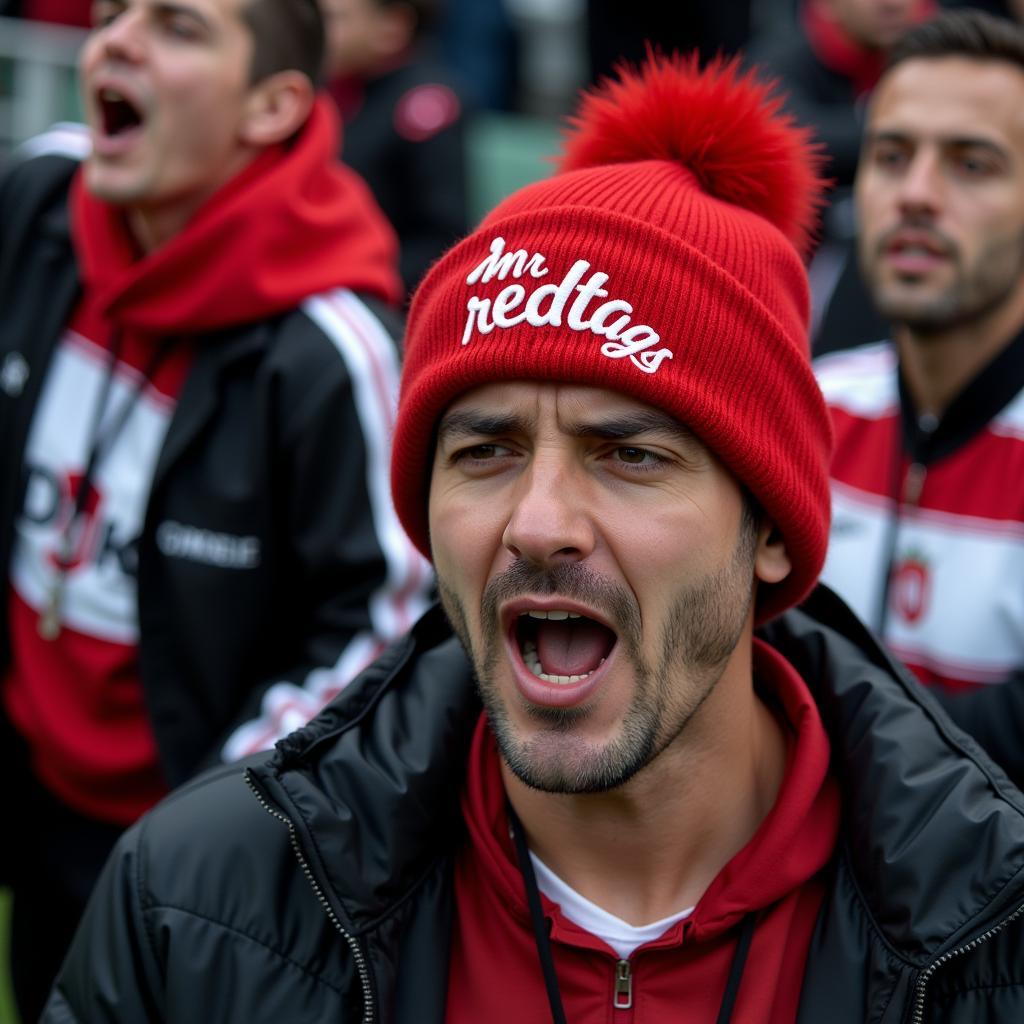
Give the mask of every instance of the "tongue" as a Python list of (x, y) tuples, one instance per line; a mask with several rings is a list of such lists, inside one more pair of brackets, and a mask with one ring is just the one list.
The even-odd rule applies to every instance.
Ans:
[(571, 620), (539, 620), (536, 635), (537, 652), (543, 671), (551, 675), (584, 675), (597, 668), (612, 646), (613, 637), (609, 630), (592, 620), (575, 619)]

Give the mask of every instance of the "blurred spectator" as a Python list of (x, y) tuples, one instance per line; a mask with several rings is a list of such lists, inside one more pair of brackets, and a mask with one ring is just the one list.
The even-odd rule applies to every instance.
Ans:
[(313, 0), (103, 1), (81, 57), (81, 84), (89, 134), (66, 131), (28, 144), (0, 181), (0, 558), (4, 581), (0, 622), (0, 758), (9, 827), (0, 848), (0, 880), (13, 890), (12, 973), (24, 1021), (34, 1020), (104, 858), (122, 828), (202, 766), (264, 749), (311, 716), (419, 614), (429, 573), (399, 528), (387, 494), (387, 451), (397, 382), (396, 305), (401, 297), (395, 237), (362, 181), (337, 161), (337, 117), (329, 100), (313, 98), (323, 52), (323, 25)]
[(749, 59), (778, 80), (788, 108), (800, 122), (812, 126), (818, 139), (823, 142), (828, 160), (825, 170), (838, 189), (849, 188), (853, 181), (861, 139), (863, 103), (882, 71), (886, 50), (908, 26), (934, 12), (934, 0), (801, 0), (798, 23), (789, 31), (771, 31), (750, 44)]
[(430, 35), (433, 10), (429, 0), (320, 0), (327, 28), (326, 69), (329, 89), (343, 117), (342, 158), (364, 177), (399, 236), (402, 279), (410, 292), (433, 260), (466, 230), (468, 214), (464, 92), (435, 54)]
[[(828, 272), (817, 276), (816, 319), (813, 343), (816, 354), (822, 355), (828, 352), (883, 338), (888, 333), (888, 325), (875, 308), (861, 276), (856, 257), (856, 246), (851, 236), (828, 268)], [(1018, 20), (1024, 19), (1024, 0), (975, 0), (967, 4), (960, 0), (943, 0), (944, 8), (967, 7)], [(853, 231), (854, 214), (850, 203), (843, 217), (842, 231)]]
[(92, 0), (13, 0), (12, 9), (23, 17), (39, 21), (66, 25), (82, 28), (90, 28), (91, 20)]
[(870, 103), (863, 153), (856, 182), (860, 261), (874, 301), (892, 325), (892, 340), (829, 355), (818, 362), (819, 379), (832, 409), (838, 439), (833, 465), (833, 526), (824, 577), (884, 639), (1019, 783), (1024, 782), (1024, 117), (1024, 27), (975, 11), (946, 12), (899, 42)]
[(515, 110), (517, 105), (519, 37), (504, 0), (445, 0), (438, 16), (437, 30), (441, 53), (446, 66), (451, 68), (469, 94), (474, 107), (498, 111)]
[[(800, 122), (812, 126), (827, 155), (826, 173), (833, 181), (828, 207), (824, 209), (821, 242), (809, 269), (813, 303), (812, 342), (818, 352), (829, 344), (823, 340), (822, 311), (834, 292), (853, 245), (853, 215), (850, 193), (859, 154), (864, 101), (874, 86), (883, 67), (886, 49), (909, 25), (933, 13), (935, 0), (799, 0), (795, 24), (770, 27), (750, 44), (749, 57), (767, 76), (776, 78), (789, 110)], [(881, 337), (885, 329), (869, 303), (857, 301), (842, 305), (841, 324), (846, 331), (854, 330), (858, 337)]]

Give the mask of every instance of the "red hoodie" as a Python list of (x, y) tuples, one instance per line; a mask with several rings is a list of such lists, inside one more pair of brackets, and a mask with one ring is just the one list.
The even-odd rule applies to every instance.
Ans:
[(404, 293), (397, 275), (397, 240), (363, 180), (335, 158), (339, 148), (338, 119), (330, 100), (321, 94), (305, 127), (291, 145), (272, 147), (260, 155), (204, 205), (181, 234), (139, 259), (118, 209), (92, 198), (77, 175), (72, 194), (74, 240), (86, 289), (94, 291), (98, 306), (119, 328), (153, 334), (195, 334), (230, 325), (253, 322), (295, 307), (306, 297), (341, 286), (396, 304)]
[[(617, 956), (608, 946), (564, 917), (558, 906), (542, 896), (545, 914), (553, 920), (550, 945), (567, 1020), (619, 1024), (715, 1024), (735, 950), (739, 925), (749, 912), (756, 912), (756, 926), (731, 1020), (745, 1024), (792, 1024), (796, 1014), (807, 951), (824, 890), (822, 871), (832, 857), (839, 821), (838, 787), (828, 772), (829, 743), (807, 688), (793, 668), (774, 650), (755, 639), (754, 670), (760, 690), (775, 697), (788, 724), (786, 772), (774, 806), (747, 845), (723, 867), (688, 917), (631, 955), (633, 1007), (627, 1010), (613, 1008)], [(457, 862), (455, 880), (456, 909), (449, 976), (447, 1024), (522, 1024), (551, 1020), (523, 884), (509, 833), (496, 745), (483, 717), (473, 743), (462, 808), (470, 837)]]
[[(119, 210), (92, 197), (77, 173), (70, 193), (73, 239), (84, 290), (55, 353), (34, 416), (24, 462), (31, 483), (11, 562), (10, 626), (13, 658), (2, 688), (6, 711), (28, 742), (38, 775), (63, 801), (88, 816), (123, 824), (133, 821), (166, 792), (139, 680), (137, 607), (130, 541), (140, 532), (154, 467), (200, 335), (231, 325), (258, 321), (298, 306), (306, 297), (342, 286), (395, 303), (401, 296), (395, 236), (360, 178), (337, 162), (337, 119), (329, 99), (319, 99), (306, 126), (290, 145), (270, 148), (214, 195), (178, 236), (140, 258)], [(121, 337), (106, 405), (115, 422), (119, 408), (133, 407), (98, 466), (82, 518), (80, 537), (65, 577), (61, 632), (52, 640), (40, 637), (39, 622), (56, 578), (54, 554), (86, 461), (115, 333)], [(166, 337), (180, 338), (144, 388), (137, 389), (159, 343)]]

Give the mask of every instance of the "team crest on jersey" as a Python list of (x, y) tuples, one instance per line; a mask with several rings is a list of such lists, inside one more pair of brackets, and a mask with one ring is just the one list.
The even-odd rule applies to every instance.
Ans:
[(893, 568), (890, 586), (890, 595), (893, 608), (905, 621), (911, 624), (918, 622), (926, 613), (930, 603), (932, 579), (931, 566), (922, 552), (910, 549)]

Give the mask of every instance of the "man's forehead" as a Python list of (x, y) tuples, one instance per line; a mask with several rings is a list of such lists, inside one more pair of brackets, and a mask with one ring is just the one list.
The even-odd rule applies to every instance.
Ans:
[(1007, 136), (1024, 143), (1024, 69), (1008, 61), (951, 56), (936, 58), (914, 58), (904, 61), (883, 76), (871, 100), (868, 116), (868, 134), (873, 135), (892, 133), (950, 141), (973, 137), (997, 139)]

